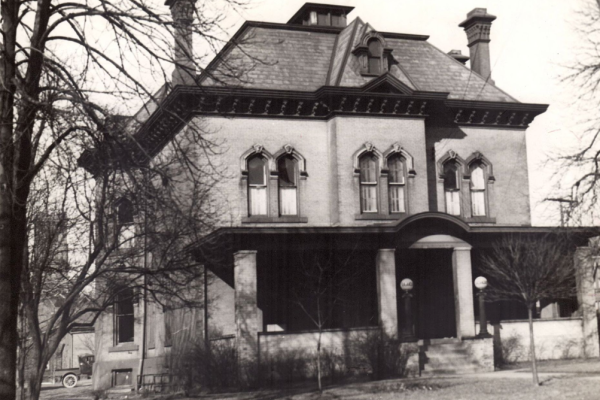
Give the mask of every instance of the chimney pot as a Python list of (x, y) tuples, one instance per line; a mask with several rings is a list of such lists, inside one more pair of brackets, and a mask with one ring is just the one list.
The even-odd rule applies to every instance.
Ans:
[(195, 4), (196, 0), (167, 0), (164, 4), (170, 7), (174, 28), (174, 70), (172, 76), (172, 83), (173, 87), (179, 85), (195, 85), (196, 71), (193, 55), (193, 36), (192, 25), (194, 18)]
[(476, 8), (467, 14), (467, 19), (458, 25), (465, 30), (467, 36), (471, 62), (471, 69), (475, 72), (479, 74), (485, 79), (493, 83), (491, 76), (491, 66), (489, 48), (491, 24), (497, 17), (487, 13), (487, 8)]
[(470, 59), (469, 56), (463, 55), (462, 56), (462, 52), (463, 51), (454, 49), (447, 53), (449, 55), (455, 59), (463, 64), (467, 64), (465, 63)]

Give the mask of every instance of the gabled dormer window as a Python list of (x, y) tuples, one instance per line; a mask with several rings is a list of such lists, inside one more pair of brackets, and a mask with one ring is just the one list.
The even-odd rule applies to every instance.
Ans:
[(368, 73), (373, 74), (380, 75), (383, 71), (382, 65), (383, 63), (383, 46), (380, 40), (376, 38), (374, 38), (368, 41), (368, 50), (367, 54), (368, 62)]

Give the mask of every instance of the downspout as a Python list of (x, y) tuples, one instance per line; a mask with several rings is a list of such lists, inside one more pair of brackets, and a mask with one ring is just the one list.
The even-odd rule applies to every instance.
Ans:
[[(147, 276), (146, 272), (147, 264), (147, 194), (144, 194), (144, 247), (143, 266), (144, 270), (143, 281), (143, 306), (142, 329), (142, 346), (138, 378), (137, 392), (139, 392), (142, 388), (143, 373), (146, 353), (146, 335), (147, 313)], [(144, 189), (147, 189), (147, 173), (143, 171), (143, 183)]]

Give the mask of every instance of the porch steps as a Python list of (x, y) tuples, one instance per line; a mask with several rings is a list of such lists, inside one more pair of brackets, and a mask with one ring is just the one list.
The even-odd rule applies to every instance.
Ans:
[(419, 358), (420, 372), (421, 376), (426, 376), (448, 374), (467, 374), (471, 373), (482, 372), (482, 367), (479, 361), (474, 356), (469, 342), (464, 342), (458, 339), (443, 339), (439, 340), (419, 341)]

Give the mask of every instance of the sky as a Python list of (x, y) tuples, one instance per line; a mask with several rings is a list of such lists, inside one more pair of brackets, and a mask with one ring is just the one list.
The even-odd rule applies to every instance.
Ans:
[[(446, 52), (456, 48), (468, 55), (466, 33), (458, 25), (474, 7), (483, 7), (498, 18), (492, 24), (490, 49), (491, 53), (492, 76), (498, 86), (522, 102), (550, 104), (549, 110), (534, 120), (527, 132), (527, 139), (532, 215), (532, 224), (537, 225), (559, 224), (560, 217), (555, 204), (541, 201), (546, 197), (556, 195), (556, 186), (551, 179), (555, 170), (545, 163), (548, 157), (577, 146), (583, 129), (580, 121), (585, 117), (579, 108), (572, 106), (577, 91), (560, 79), (569, 72), (565, 67), (576, 58), (581, 49), (582, 38), (576, 27), (581, 19), (578, 13), (590, 0), (474, 0), (323, 0), (314, 2), (345, 5), (356, 7), (348, 16), (349, 22), (358, 16), (379, 31), (430, 35), (429, 42)], [(236, 14), (229, 15), (227, 21), (227, 34), (232, 35), (247, 20), (285, 23), (304, 4), (305, 0), (251, 0), (248, 8)], [(568, 172), (563, 178), (563, 182), (569, 179)]]

